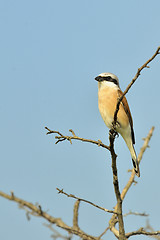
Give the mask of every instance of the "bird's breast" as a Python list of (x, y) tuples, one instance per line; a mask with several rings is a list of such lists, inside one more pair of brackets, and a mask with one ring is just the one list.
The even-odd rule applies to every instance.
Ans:
[[(100, 113), (104, 121), (108, 128), (111, 128), (114, 116), (115, 108), (116, 110), (118, 96), (118, 92), (116, 88), (109, 88), (105, 87), (107, 88), (99, 89), (98, 94), (98, 104)], [(117, 117), (117, 119), (120, 125), (120, 127), (124, 128), (128, 126), (129, 122), (128, 123), (128, 118), (124, 110), (122, 105), (120, 105), (120, 108)]]

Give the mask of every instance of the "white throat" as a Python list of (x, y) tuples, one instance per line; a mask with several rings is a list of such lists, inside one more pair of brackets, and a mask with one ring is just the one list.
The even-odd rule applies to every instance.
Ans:
[(101, 90), (107, 87), (118, 89), (120, 88), (115, 84), (113, 82), (105, 81), (101, 81), (103, 82), (98, 82), (98, 89), (100, 90), (101, 88)]

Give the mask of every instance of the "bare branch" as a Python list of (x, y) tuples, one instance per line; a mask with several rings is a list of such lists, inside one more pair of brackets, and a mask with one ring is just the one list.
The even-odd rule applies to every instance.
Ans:
[(100, 238), (105, 235), (108, 230), (110, 229), (109, 225), (99, 237)]
[[(75, 226), (71, 227), (66, 224), (59, 218), (55, 218), (47, 213), (48, 212), (43, 211), (41, 206), (38, 204), (35, 205), (22, 199), (18, 198), (15, 196), (13, 191), (12, 190), (11, 195), (9, 195), (5, 193), (0, 191), (0, 196), (1, 196), (9, 200), (17, 202), (21, 207), (23, 206), (25, 210), (30, 209), (30, 213), (28, 210), (28, 214), (31, 214), (35, 216), (42, 217), (48, 221), (49, 222), (56, 225), (61, 228), (67, 231), (71, 234), (74, 234), (84, 239), (89, 240), (98, 240), (101, 238), (99, 237), (95, 237), (87, 234), (78, 228), (78, 230)], [(115, 211), (113, 211), (100, 207), (97, 205), (87, 200), (79, 198), (71, 194), (70, 195), (63, 192), (66, 196), (74, 198), (80, 201), (82, 201), (90, 204), (104, 211), (109, 212), (114, 214), (111, 219), (109, 225), (110, 229), (118, 239), (119, 235), (119, 231), (115, 228), (115, 224), (117, 223), (117, 206), (116, 204)], [(148, 135), (145, 139), (145, 140), (138, 157), (139, 161), (140, 161), (144, 153), (144, 152), (148, 146), (149, 141), (152, 135), (154, 128), (155, 127), (152, 127)], [(121, 200), (123, 200), (127, 192), (134, 181), (134, 177), (135, 175), (133, 171), (132, 170), (131, 178), (130, 178), (128, 183), (124, 189), (123, 190), (121, 196)], [(139, 234), (137, 232), (133, 232), (133, 235)], [(58, 189), (58, 191), (62, 192), (63, 191)], [(147, 235), (151, 235), (150, 233)]]
[(55, 144), (60, 143), (58, 142), (67, 140), (70, 141), (71, 145), (72, 143), (71, 139), (72, 140), (78, 140), (84, 142), (92, 143), (107, 149), (110, 150), (108, 146), (102, 143), (101, 140), (95, 141), (96, 140), (87, 139), (76, 136), (73, 130), (72, 129), (68, 130), (72, 133), (73, 136), (65, 136), (58, 131), (53, 131), (51, 130), (47, 127), (44, 128), (49, 131), (46, 133), (47, 135), (50, 134), (59, 134), (55, 136), (55, 139), (58, 139)]
[[(48, 131), (47, 134), (57, 134), (54, 139), (57, 139), (56, 144), (63, 141), (68, 140), (72, 145), (72, 140), (78, 140), (84, 142), (88, 142), (102, 147), (110, 151), (112, 159), (113, 182), (114, 186), (115, 193), (117, 200), (117, 204), (114, 211), (109, 210), (101, 207), (87, 200), (79, 198), (71, 194), (68, 194), (58, 189), (59, 193), (62, 193), (67, 196), (73, 198), (77, 200), (74, 206), (73, 217), (73, 226), (71, 227), (65, 223), (59, 218), (55, 218), (47, 213), (46, 211), (43, 211), (41, 205), (35, 205), (22, 199), (16, 197), (12, 191), (10, 196), (0, 190), (0, 196), (12, 201), (16, 202), (27, 211), (28, 216), (32, 214), (38, 217), (41, 217), (45, 219), (50, 223), (55, 225), (65, 230), (70, 234), (74, 234), (85, 240), (99, 240), (106, 233), (109, 228), (117, 238), (121, 240), (125, 240), (130, 237), (136, 235), (142, 235), (155, 236), (160, 235), (160, 231), (152, 231), (148, 232), (142, 228), (136, 231), (130, 232), (125, 234), (123, 219), (122, 210), (122, 203), (125, 196), (134, 181), (135, 174), (133, 170), (130, 178), (128, 182), (123, 190), (121, 194), (120, 194), (118, 178), (117, 170), (116, 161), (117, 156), (114, 150), (114, 142), (116, 134), (115, 129), (116, 124), (117, 120), (117, 116), (119, 109), (120, 104), (123, 98), (137, 79), (144, 68), (149, 68), (148, 64), (160, 53), (160, 48), (159, 46), (154, 55), (139, 68), (135, 76), (124, 92), (122, 96), (117, 100), (117, 105), (115, 110), (114, 117), (113, 128), (111, 129), (109, 138), (110, 142), (110, 146), (104, 145), (100, 140), (96, 141), (89, 139), (81, 138), (75, 135), (74, 131), (70, 129), (72, 136), (65, 136), (58, 131), (53, 131), (46, 127), (44, 128)], [(105, 230), (99, 237), (96, 237), (89, 235), (80, 229), (78, 225), (78, 213), (80, 201), (85, 202), (106, 212), (112, 213), (113, 215), (109, 222), (109, 226)], [(153, 132), (154, 127), (152, 127), (148, 135), (145, 139), (143, 146), (140, 151), (138, 158), (139, 162), (140, 162), (145, 151), (148, 146), (148, 142), (149, 142)], [(116, 229), (115, 226), (118, 221), (119, 225), (119, 230)], [(136, 215), (140, 215), (138, 212)]]
[[(151, 225), (150, 226), (149, 220), (147, 220), (146, 225), (147, 226), (143, 229), (146, 231), (149, 230), (151, 232), (155, 232)], [(160, 236), (156, 235), (151, 236), (152, 238), (160, 240)]]
[(135, 235), (142, 235), (153, 236), (160, 235), (160, 231), (148, 232), (143, 229), (145, 228), (140, 228), (139, 230), (131, 232), (126, 234), (127, 239), (128, 238)]
[[(144, 141), (144, 143), (141, 149), (140, 150), (140, 154), (139, 152), (138, 158), (139, 164), (145, 151), (148, 146), (148, 144), (153, 134), (154, 128), (155, 127), (152, 127), (149, 132), (147, 136)], [(135, 173), (134, 169), (133, 168), (132, 173), (128, 182), (122, 191), (121, 196), (122, 200), (124, 199), (126, 194), (133, 183), (134, 183)]]
[(130, 211), (129, 212), (123, 215), (123, 217), (125, 217), (129, 215), (133, 215), (138, 216), (148, 217), (150, 215), (145, 213), (146, 212), (142, 213)]
[(72, 235), (66, 236), (63, 235), (53, 228), (52, 224), (49, 224), (43, 223), (44, 226), (50, 229), (53, 233), (51, 236), (52, 238), (56, 240), (56, 239), (60, 238), (66, 240), (71, 240), (72, 239)]
[(18, 203), (26, 207), (36, 213), (38, 217), (41, 217), (45, 219), (49, 222), (56, 225), (57, 226), (67, 231), (68, 231), (68, 233), (77, 235), (83, 239), (88, 240), (100, 240), (98, 239), (100, 238), (89, 235), (78, 228), (78, 229), (74, 227), (71, 227), (66, 224), (59, 218), (55, 218), (44, 211), (42, 211), (42, 208), (33, 204), (22, 199), (18, 198), (13, 194), (15, 193), (11, 193), (11, 195), (9, 195), (1, 191), (0, 192), (0, 196), (1, 196), (7, 199)]
[[(116, 132), (112, 129), (111, 128), (109, 137), (110, 143), (110, 150), (112, 159), (112, 163), (113, 181), (114, 189), (117, 201), (117, 207), (116, 209), (117, 215), (119, 226), (119, 232), (118, 237), (116, 234), (116, 238), (117, 236), (119, 240), (124, 240), (126, 239), (125, 234), (123, 218), (122, 211), (122, 201), (120, 192), (119, 188), (119, 184), (117, 170), (116, 161), (117, 155), (115, 154), (114, 147), (114, 142), (116, 134)], [(109, 224), (111, 229), (114, 225), (114, 222), (110, 221)]]
[(117, 100), (117, 104), (116, 109), (114, 115), (114, 119), (113, 126), (116, 126), (117, 118), (117, 116), (119, 109), (120, 104), (123, 98), (126, 94), (137, 79), (140, 75), (142, 70), (145, 68), (149, 68), (148, 64), (159, 54), (160, 54), (160, 46), (159, 46), (153, 56), (148, 60), (139, 68), (138, 68), (137, 72), (135, 76), (127, 87), (125, 91), (123, 93), (121, 97)]
[(67, 194), (67, 193), (63, 191), (63, 189), (60, 190), (59, 188), (56, 188), (59, 194), (60, 193), (66, 195), (68, 197), (76, 199), (80, 201), (86, 202), (87, 203), (99, 209), (109, 213), (116, 214), (116, 212), (111, 210), (109, 210), (105, 208), (99, 206), (90, 201), (74, 196), (76, 195), (71, 194)]
[[(152, 127), (149, 132), (147, 136), (144, 141), (144, 143), (142, 147), (138, 156), (138, 158), (139, 162), (140, 162), (145, 151), (148, 146), (148, 144), (152, 136), (154, 129), (154, 127)], [(121, 200), (123, 201), (127, 193), (131, 186), (134, 182), (135, 173), (133, 168), (132, 173), (128, 182), (122, 191), (121, 196)], [(118, 236), (118, 231), (115, 227), (115, 226), (117, 222), (117, 216), (115, 215), (113, 215), (109, 222), (110, 228), (110, 229), (114, 234), (117, 238)], [(116, 213), (117, 212), (118, 204), (117, 202), (117, 204), (114, 209), (115, 209)]]

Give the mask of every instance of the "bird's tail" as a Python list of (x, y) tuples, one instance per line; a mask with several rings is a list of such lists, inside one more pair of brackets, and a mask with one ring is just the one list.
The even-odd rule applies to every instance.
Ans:
[(132, 160), (134, 168), (135, 173), (139, 178), (140, 176), (139, 164), (137, 158), (135, 160), (132, 156)]
[(130, 141), (126, 141), (126, 143), (128, 147), (131, 154), (132, 160), (133, 165), (135, 173), (139, 178), (140, 176), (140, 172), (139, 165), (135, 150), (132, 142)]
[(132, 143), (132, 147), (129, 149), (131, 154), (132, 160), (133, 165), (135, 173), (139, 178), (140, 176), (140, 172), (139, 165), (135, 150), (133, 145)]

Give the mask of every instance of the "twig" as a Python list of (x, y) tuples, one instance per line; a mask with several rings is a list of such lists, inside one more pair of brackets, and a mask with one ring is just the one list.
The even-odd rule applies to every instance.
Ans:
[(148, 60), (139, 68), (138, 68), (137, 72), (135, 76), (127, 87), (125, 91), (123, 93), (121, 97), (117, 100), (117, 104), (116, 109), (114, 115), (114, 119), (113, 126), (116, 126), (117, 118), (117, 116), (119, 109), (120, 104), (123, 98), (126, 94), (137, 79), (140, 75), (142, 70), (145, 68), (149, 68), (148, 64), (159, 54), (160, 54), (160, 46), (159, 46), (153, 56)]
[(136, 212), (130, 211), (129, 212), (123, 215), (123, 217), (125, 217), (129, 215), (133, 215), (138, 216), (148, 217), (149, 215), (150, 214)]
[(73, 214), (73, 227), (79, 229), (78, 222), (78, 213), (80, 202), (80, 200), (77, 200), (74, 205)]
[[(144, 229), (145, 231), (149, 230), (151, 232), (155, 232), (152, 226), (150, 224), (148, 219), (146, 222), (146, 227)], [(156, 235), (151, 236), (152, 238), (160, 240), (160, 236)]]
[(54, 143), (56, 144), (63, 141), (67, 140), (70, 141), (71, 145), (72, 143), (71, 139), (72, 140), (77, 140), (85, 142), (92, 143), (107, 149), (110, 150), (108, 146), (102, 143), (101, 140), (95, 141), (96, 140), (87, 139), (76, 136), (73, 130), (72, 129), (68, 130), (72, 133), (73, 136), (65, 136), (61, 133), (59, 131), (55, 131), (51, 130), (47, 127), (44, 128), (49, 132), (45, 133), (48, 135), (49, 134), (58, 134), (55, 137), (55, 139), (59, 139)]
[(90, 201), (74, 196), (76, 195), (70, 194), (69, 194), (63, 191), (63, 189), (56, 188), (59, 194), (60, 193), (66, 195), (68, 197), (76, 199), (80, 201), (86, 202), (87, 203), (99, 209), (109, 213), (116, 214), (116, 212), (111, 210), (109, 210), (105, 208), (99, 206)]
[(100, 233), (99, 239), (100, 238), (106, 234), (106, 232), (110, 229), (109, 225), (104, 231), (101, 235)]
[(73, 235), (65, 236), (63, 235), (56, 230), (52, 227), (52, 224), (49, 224), (43, 223), (44, 226), (50, 229), (53, 233), (51, 236), (52, 238), (56, 240), (56, 239), (60, 238), (66, 240), (71, 240), (72, 236)]

